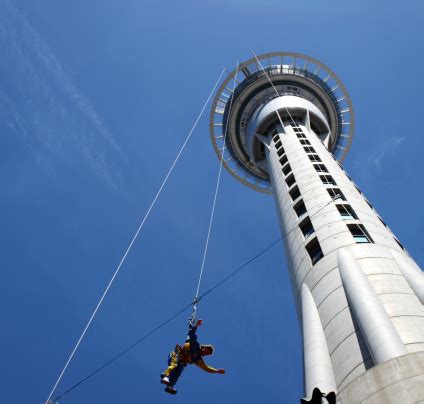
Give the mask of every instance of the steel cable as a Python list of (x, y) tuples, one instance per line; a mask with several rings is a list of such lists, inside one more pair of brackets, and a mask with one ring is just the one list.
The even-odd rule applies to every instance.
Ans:
[(102, 295), (82, 332), (69, 357), (58, 377), (46, 401), (47, 404), (53, 395), (64, 374), (83, 339), (86, 333), (111, 287), (123, 264), (152, 210), (175, 166), (184, 149), (195, 129), (202, 115), (225, 71), (225, 68), (224, 68), (215, 83), (195, 122), (182, 145), (176, 157), (166, 175), (163, 181), (138, 228), (114, 272), (112, 277)]

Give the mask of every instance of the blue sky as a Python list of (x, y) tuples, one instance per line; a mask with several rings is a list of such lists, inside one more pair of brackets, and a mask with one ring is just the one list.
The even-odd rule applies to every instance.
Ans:
[[(0, 164), (1, 260), (3, 268), (0, 286), (1, 334), (1, 400), (19, 403), (43, 402), (172, 161), (223, 66), (232, 71), (238, 61), (250, 58), (250, 52), (291, 51), (305, 53), (328, 65), (343, 80), (351, 95), (356, 113), (356, 129), (352, 148), (345, 162), (345, 168), (419, 264), (423, 267), (422, 153), (424, 142), (419, 123), (424, 85), (420, 77), (423, 61), (423, 2), (406, 0), (401, 3), (389, 1), (214, 1), (59, 1), (0, 0)], [(127, 402), (174, 403), (295, 403), (302, 394), (301, 339), (282, 248), (277, 246), (204, 301), (198, 310), (206, 325), (198, 332), (202, 342), (215, 344), (216, 351), (209, 363), (228, 370), (225, 376), (206, 374), (195, 368), (185, 369), (176, 397), (165, 395), (157, 380), (171, 348), (185, 338), (186, 317), (181, 317), (66, 397), (62, 402), (84, 404)], [(195, 291), (219, 163), (210, 144), (207, 113), (202, 120), (135, 246), (58, 389), (59, 393), (190, 301)], [(208, 288), (280, 235), (272, 199), (242, 186), (225, 172), (222, 181), (202, 288)]]

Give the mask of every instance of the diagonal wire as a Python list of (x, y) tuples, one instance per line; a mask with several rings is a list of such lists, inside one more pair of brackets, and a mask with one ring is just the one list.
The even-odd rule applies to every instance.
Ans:
[[(61, 394), (57, 396), (52, 401), (56, 402), (75, 389), (80, 385), (92, 377), (111, 364), (145, 340), (165, 326), (170, 322), (192, 307), (192, 303), (189, 303), (150, 331), (141, 337), (136, 341), (121, 351), (110, 359), (73, 385)], [(198, 297), (198, 301), (219, 287), (245, 268), (254, 261), (278, 243), (283, 237), (281, 236), (266, 247), (239, 267)]]
[[(199, 301), (204, 297), (219, 287), (245, 268), (252, 262), (254, 261), (267, 251), (273, 247), (278, 243), (286, 238), (286, 237), (299, 227), (295, 225), (292, 229), (275, 240), (266, 247), (261, 250), (254, 256), (247, 261), (241, 266), (229, 274), (224, 278), (209, 289), (207, 290), (199, 296), (198, 301)], [(339, 199), (340, 197), (338, 194), (336, 197), (322, 206), (315, 212), (310, 216), (310, 218), (314, 216), (327, 206)]]
[(99, 301), (81, 334), (53, 387), (48, 397), (46, 402), (49, 402), (78, 348), (100, 307), (103, 301), (111, 287), (123, 264), (152, 210), (175, 166), (178, 160), (195, 129), (220, 80), (225, 71), (224, 68), (215, 83), (195, 122), (187, 136), (177, 155), (163, 181), (152, 202), (126, 250), (119, 263), (112, 277), (102, 295)]
[[(75, 389), (80, 385), (95, 375), (118, 359), (165, 326), (173, 320), (192, 307), (193, 303), (189, 303), (143, 336), (100, 366), (59, 395), (54, 398), (53, 402), (56, 402), (63, 397)], [(285, 238), (298, 227), (296, 226), (289, 231), (275, 240), (257, 253), (243, 264), (204, 292), (198, 297), (197, 301), (199, 301), (221, 286), (247, 267), (250, 264)], [(336, 195), (333, 199), (322, 206), (309, 217), (312, 217), (317, 214), (323, 209), (330, 204), (341, 198), (340, 195)]]
[[(208, 248), (215, 210), (217, 197), (219, 189), (223, 163), (224, 158), (225, 148), (223, 148), (221, 155), (219, 170), (217, 180), (213, 202), (207, 235), (203, 256), (201, 266), (194, 302), (198, 299), (200, 286), (203, 274)], [(226, 123), (224, 133), (224, 146), (226, 145), (226, 141), (228, 130), (228, 126), (229, 118), (228, 116)], [(233, 94), (234, 94), (239, 66), (239, 62), (237, 62), (237, 66), (234, 78), (233, 90)], [(230, 115), (234, 97), (233, 95), (230, 100), (229, 111)]]
[(187, 310), (193, 305), (190, 303), (182, 308), (164, 321), (123, 350), (114, 356), (102, 365), (90, 373), (72, 386), (59, 395), (54, 398), (52, 402), (56, 402), (63, 397), (68, 394), (75, 389), (80, 385), (95, 375), (128, 352), (162, 328)]

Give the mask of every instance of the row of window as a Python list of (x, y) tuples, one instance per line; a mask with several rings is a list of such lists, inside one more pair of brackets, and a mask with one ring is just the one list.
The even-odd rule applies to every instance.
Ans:
[[(384, 226), (385, 228), (391, 232), (390, 228), (388, 226), (378, 214), (375, 210), (373, 206), (371, 204), (364, 196), (357, 186), (354, 184), (353, 184), (360, 194), (362, 194), (363, 197), (368, 206), (372, 209), (380, 221)], [(405, 248), (398, 239), (394, 236), (393, 237), (394, 241), (397, 243), (402, 250), (405, 250)]]
[[(293, 125), (293, 121), (297, 122), (298, 123), (302, 123), (303, 119), (301, 117), (294, 115), (290, 115), (292, 116), (286, 116), (282, 118), (282, 122), (286, 124), (290, 124), (297, 129), (301, 129), (297, 126), (297, 124)], [(279, 126), (278, 122), (274, 122), (268, 126), (265, 131), (267, 135), (272, 135), (270, 136), (274, 139), (275, 136), (278, 135), (278, 126)]]
[[(291, 171), (291, 168), (285, 154), (280, 157), (280, 162), (282, 166), (282, 170), (285, 175), (285, 181), (289, 189), (289, 194), (293, 202), (297, 201), (293, 207), (296, 214), (299, 218), (307, 213), (306, 207), (302, 199), (298, 200), (301, 196), (300, 191), (296, 183), (294, 175)], [(318, 241), (316, 237), (309, 241), (305, 247), (311, 259), (313, 265), (323, 257), (323, 254)], [(299, 223), (299, 227), (305, 239), (312, 235), (315, 231), (309, 217), (306, 217)], [(300, 127), (291, 123), (293, 129), (299, 138), (301, 142), (307, 146), (311, 144), (307, 140)], [(314, 152), (313, 148), (309, 148), (311, 149)]]
[[(319, 173), (328, 173), (328, 170), (321, 160), (312, 147), (304, 146), (304, 149), (318, 174), (324, 185), (337, 185), (335, 180), (331, 175), (327, 174), (323, 175)], [(373, 241), (368, 233), (362, 224), (349, 224), (347, 225), (356, 243), (372, 243)], [(343, 220), (358, 220), (358, 217), (350, 205), (342, 203), (343, 204), (335, 204)], [(346, 199), (338, 188), (328, 188), (329, 193), (333, 200), (336, 198), (346, 201)]]
[[(292, 172), (279, 135), (275, 134), (273, 137), (282, 168), (287, 186), (290, 188), (289, 194), (294, 203), (301, 195), (300, 191), (297, 185), (293, 187), (296, 181)], [(326, 167), (322, 162), (315, 150), (297, 125), (291, 125), (295, 130), (296, 134), (309, 157), (317, 173), (329, 173)], [(373, 243), (372, 238), (362, 224), (350, 223), (347, 226), (356, 243)], [(322, 250), (316, 236), (305, 246), (313, 265), (319, 261), (323, 256)], [(343, 220), (359, 220), (352, 207), (349, 204), (343, 203), (336, 205), (339, 212)], [(309, 217), (307, 217), (299, 223), (299, 227), (305, 239), (312, 235), (315, 231)], [(340, 189), (331, 187), (326, 189), (332, 199), (336, 198), (347, 201)], [(307, 211), (303, 200), (299, 200), (293, 207), (298, 217), (304, 215)], [(324, 185), (337, 185), (334, 179), (331, 175), (325, 174), (319, 176)], [(402, 248), (404, 247), (395, 239)]]
[[(274, 143), (277, 150), (277, 154), (279, 157), (279, 161), (282, 167), (282, 169), (283, 173), (287, 176), (291, 171), (291, 167), (288, 163), (288, 159), (285, 153), (285, 151), (283, 147), (282, 148), (282, 143), (279, 135), (277, 133), (273, 138)], [(293, 183), (294, 181), (294, 176), (293, 178)]]
[[(323, 257), (323, 253), (318, 241), (317, 236), (311, 240), (311, 241), (307, 243), (305, 247), (308, 254), (309, 255), (313, 265), (314, 265)], [(313, 226), (309, 217), (307, 217), (299, 223), (299, 227), (305, 239), (312, 235), (315, 231)], [(306, 213), (307, 213), (306, 207), (302, 199), (301, 199), (293, 206), (297, 216), (300, 217)], [(296, 185), (294, 195), (293, 194), (293, 189), (291, 193), (292, 198), (295, 196), (300, 197), (300, 191)]]
[[(356, 189), (362, 196), (367, 204), (376, 214), (381, 223), (390, 231), (390, 229), (388, 226), (382, 219), (375, 210), (374, 208), (364, 195), (357, 185), (353, 182), (352, 178), (349, 175), (344, 169), (340, 163), (336, 158), (335, 156), (331, 154), (331, 155), (335, 161), (343, 171), (346, 176), (352, 183)], [(405, 250), (405, 248), (396, 237), (393, 236), (393, 238), (398, 245), (399, 245), (401, 249)]]
[[(360, 193), (367, 204), (376, 214), (381, 223), (390, 231), (389, 227), (387, 225), (383, 220), (377, 213), (374, 208), (364, 195), (357, 185), (353, 181), (352, 179), (344, 169), (336, 158), (331, 153), (331, 155), (336, 162), (343, 171), (346, 176), (352, 183), (357, 191)], [(326, 178), (321, 178), (325, 184), (335, 184), (335, 182), (330, 176), (326, 176)], [(401, 249), (405, 250), (405, 248), (395, 236), (392, 237)], [(315, 152), (312, 147), (304, 147), (304, 150), (308, 153), (313, 153)], [(318, 172), (329, 172), (327, 171), (322, 171), (320, 165), (314, 165)], [(362, 225), (362, 227), (368, 240), (371, 240), (371, 238)], [(358, 219), (355, 213), (350, 219), (358, 220)], [(356, 239), (361, 240), (361, 235), (357, 234)], [(355, 230), (351, 229), (351, 232), (354, 231), (357, 233), (360, 233), (357, 229)], [(344, 218), (348, 218), (348, 214), (344, 214)], [(344, 197), (343, 195), (343, 200), (347, 200)], [(365, 242), (373, 242), (371, 241), (362, 241)], [(303, 141), (300, 142), (304, 145)], [(358, 241), (356, 242), (362, 242)]]

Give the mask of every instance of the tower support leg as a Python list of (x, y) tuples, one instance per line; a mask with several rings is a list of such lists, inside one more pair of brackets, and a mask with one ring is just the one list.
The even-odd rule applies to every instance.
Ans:
[(417, 265), (407, 258), (401, 253), (392, 249), (391, 252), (393, 256), (403, 275), (407, 281), (411, 288), (423, 305), (424, 303), (424, 274)]
[(331, 394), (335, 396), (337, 390), (331, 360), (329, 355), (328, 348), (321, 321), (312, 295), (305, 282), (302, 286), (302, 318), (303, 340), (305, 383), (305, 394), (307, 398), (302, 401), (307, 403), (314, 395), (314, 389), (318, 389), (320, 394)]
[(367, 278), (360, 266), (350, 252), (342, 248), (338, 252), (338, 265), (344, 289), (369, 350), (375, 364), (379, 364), (389, 360), (408, 353), (405, 346), (382, 304), (379, 300)]

